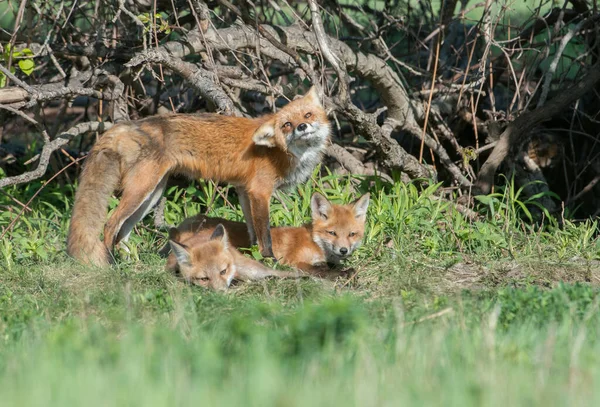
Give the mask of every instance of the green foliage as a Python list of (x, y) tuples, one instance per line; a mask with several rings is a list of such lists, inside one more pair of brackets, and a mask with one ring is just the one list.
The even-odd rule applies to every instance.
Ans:
[[(243, 284), (223, 294), (192, 287), (164, 271), (164, 260), (155, 255), (165, 240), (148, 219), (134, 231), (129, 243), (131, 256), (110, 269), (85, 268), (70, 261), (63, 252), (74, 191), (52, 184), (33, 183), (8, 190), (1, 197), (0, 229), (3, 272), (0, 277), (0, 392), (7, 405), (156, 404), (261, 405), (511, 405), (598, 404), (593, 388), (600, 379), (598, 329), (599, 289), (586, 282), (597, 279), (600, 254), (597, 222), (532, 225), (528, 218), (535, 201), (522, 200), (522, 192), (509, 186), (479, 201), (487, 218), (471, 222), (454, 209), (454, 204), (434, 197), (438, 184), (423, 190), (413, 184), (387, 184), (361, 177), (319, 176), (315, 171), (312, 180), (292, 191), (276, 193), (272, 201), (271, 215), (274, 225), (297, 224), (310, 220), (310, 196), (317, 190), (338, 203), (349, 203), (368, 190), (372, 194), (365, 241), (348, 265), (358, 270), (356, 280), (340, 289), (342, 283), (315, 279), (267, 281)], [(167, 191), (166, 220), (173, 225), (198, 212), (240, 221), (244, 218), (231, 188), (200, 181), (183, 188), (173, 187)], [(44, 189), (28, 206), (32, 209), (18, 215), (26, 204), (43, 185)], [(111, 199), (109, 210), (114, 210), (119, 200)]]
[[(312, 282), (270, 281), (258, 293), (247, 285), (228, 295), (194, 289), (165, 276), (157, 264), (148, 264), (144, 270), (83, 270), (73, 265), (18, 268), (6, 274), (0, 282), (0, 389), (7, 404), (80, 405), (132, 404), (161, 405), (169, 399), (184, 404), (199, 402), (215, 405), (288, 405), (387, 404), (480, 406), (484, 399), (495, 405), (570, 404), (576, 399), (592, 406), (598, 401), (592, 389), (600, 376), (597, 357), (600, 346), (597, 338), (598, 290), (585, 285), (560, 285), (551, 290), (506, 290), (437, 297), (414, 296), (409, 307), (405, 302), (405, 297), (364, 298), (356, 293), (337, 295), (327, 291), (314, 298), (298, 297)], [(294, 295), (276, 291), (281, 284), (295, 286)], [(573, 380), (573, 369), (587, 380)], [(79, 273), (94, 273), (85, 280)]]
[[(2, 64), (7, 66), (11, 60), (12, 62), (10, 69), (10, 73), (16, 73), (15, 62), (20, 70), (26, 75), (28, 76), (32, 74), (35, 68), (35, 63), (32, 57), (34, 54), (29, 48), (25, 48), (17, 52), (9, 43), (3, 46), (4, 52), (0, 55)], [(7, 78), (4, 73), (0, 72), (0, 88), (5, 87)]]
[[(541, 259), (549, 257), (563, 259), (578, 256), (589, 260), (598, 257), (600, 251), (597, 236), (598, 222), (571, 223), (567, 221), (562, 228), (546, 214), (547, 223), (540, 227), (533, 225), (531, 208), (542, 210), (537, 201), (540, 197), (522, 199), (522, 188), (516, 190), (510, 182), (493, 194), (476, 197), (480, 203), (479, 210), (488, 216), (480, 221), (470, 221), (457, 212), (452, 203), (432, 197), (440, 186), (434, 184), (422, 191), (414, 184), (373, 182), (368, 179), (352, 176), (341, 177), (331, 174), (319, 177), (316, 169), (311, 180), (293, 191), (278, 191), (272, 200), (271, 217), (273, 225), (299, 225), (310, 220), (310, 197), (316, 191), (324, 194), (335, 203), (349, 203), (368, 191), (372, 194), (364, 245), (356, 255), (356, 259), (368, 259), (375, 252), (379, 252), (375, 259), (387, 254), (378, 249), (384, 241), (396, 248), (396, 254), (403, 257), (434, 256), (445, 261), (454, 262), (473, 255), (484, 262), (509, 257), (535, 256)], [(5, 195), (0, 196), (0, 203), (10, 208), (0, 213), (0, 227), (5, 230), (15, 221), (10, 231), (6, 231), (0, 242), (0, 250), (3, 254), (3, 265), (7, 268), (33, 261), (54, 261), (64, 259), (64, 244), (74, 190), (58, 187), (51, 183), (29, 206), (30, 210), (19, 216), (22, 208)], [(213, 182), (197, 181), (185, 188), (171, 187), (166, 192), (165, 220), (169, 224), (176, 225), (184, 219), (197, 213), (239, 221), (244, 221), (243, 214), (231, 187), (217, 187)], [(130, 250), (129, 261), (136, 262), (141, 258), (154, 255), (165, 243), (166, 232), (156, 233), (149, 216), (133, 233), (128, 244)], [(23, 187), (9, 189), (5, 191), (20, 202), (27, 202), (43, 184), (36, 181)], [(115, 209), (118, 199), (112, 198), (109, 205), (109, 213)], [(255, 250), (254, 255), (261, 258)]]
[(551, 322), (560, 322), (564, 320), (574, 323), (582, 322), (598, 324), (598, 305), (600, 301), (598, 290), (588, 285), (579, 284), (569, 285), (560, 284), (555, 290), (544, 290), (537, 286), (531, 286), (521, 289), (506, 288), (498, 291), (498, 303), (503, 304), (499, 320), (503, 327), (508, 328), (517, 321), (526, 319), (534, 324), (543, 326)]
[(154, 31), (161, 33), (170, 34), (171, 30), (170, 26), (168, 22), (168, 17), (164, 17), (159, 13), (154, 14), (154, 20), (150, 13), (143, 13), (137, 16), (138, 18), (145, 26), (144, 30), (145, 32)]

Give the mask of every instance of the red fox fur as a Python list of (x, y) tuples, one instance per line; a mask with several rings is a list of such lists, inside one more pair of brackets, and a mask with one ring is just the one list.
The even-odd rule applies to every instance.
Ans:
[[(87, 158), (76, 195), (67, 241), (67, 251), (73, 257), (83, 262), (102, 266), (112, 262), (111, 249), (121, 241), (126, 241), (134, 225), (148, 213), (161, 197), (170, 174), (182, 174), (192, 179), (201, 178), (227, 182), (236, 186), (252, 244), (257, 241), (263, 256), (273, 256), (269, 224), (269, 212), (270, 198), (275, 188), (290, 187), (305, 181), (319, 162), (329, 135), (329, 121), (313, 87), (305, 96), (290, 103), (276, 113), (253, 119), (209, 114), (190, 115), (182, 114), (155, 116), (133, 122), (117, 124), (99, 139)], [(116, 189), (121, 191), (121, 201), (106, 223), (106, 210), (110, 196)], [(104, 244), (98, 239), (104, 224)]]
[(178, 273), (187, 281), (193, 284), (216, 290), (226, 290), (234, 279), (245, 281), (263, 279), (270, 276), (281, 277), (299, 277), (297, 273), (273, 270), (256, 261), (245, 256), (236, 249), (230, 245), (227, 233), (223, 226), (219, 224), (214, 228), (210, 237), (194, 235), (182, 240), (176, 229), (171, 229), (169, 244), (172, 250), (167, 262), (167, 270)]
[[(312, 223), (306, 224), (300, 227), (276, 227), (271, 229), (273, 251), (276, 259), (283, 264), (299, 268), (308, 272), (317, 272), (321, 275), (326, 263), (338, 264), (352, 254), (361, 244), (365, 228), (366, 215), (369, 203), (369, 194), (364, 195), (349, 205), (339, 205), (331, 204), (322, 194), (314, 193), (311, 199)], [(203, 215), (196, 215), (184, 220), (176, 229), (177, 236), (182, 239), (191, 239), (195, 237), (204, 240), (213, 233), (218, 225), (224, 226), (227, 231), (231, 245), (238, 248), (245, 248), (250, 246), (250, 240), (245, 223), (230, 221), (219, 218), (210, 218)]]

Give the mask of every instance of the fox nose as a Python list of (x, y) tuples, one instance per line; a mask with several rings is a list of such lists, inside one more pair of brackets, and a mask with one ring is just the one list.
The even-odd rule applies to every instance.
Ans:
[(307, 126), (307, 124), (306, 123), (302, 123), (298, 125), (297, 128), (299, 131), (303, 131), (306, 130)]
[(345, 247), (343, 247), (339, 249), (339, 252), (343, 255), (347, 254), (348, 253), (348, 249)]

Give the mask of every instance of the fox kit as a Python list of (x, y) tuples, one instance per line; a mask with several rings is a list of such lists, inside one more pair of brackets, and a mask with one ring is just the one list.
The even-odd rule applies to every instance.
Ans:
[[(328, 263), (338, 264), (352, 254), (361, 244), (365, 228), (366, 215), (370, 199), (369, 193), (364, 195), (349, 205), (337, 205), (330, 203), (322, 194), (314, 193), (311, 198), (312, 223), (306, 224), (300, 227), (276, 227), (271, 230), (273, 250), (276, 259), (282, 263), (310, 272), (321, 273), (324, 267)], [(216, 226), (222, 224), (229, 233), (231, 245), (235, 247), (249, 247), (250, 241), (245, 224), (218, 218), (209, 218), (202, 215), (196, 215), (185, 220), (177, 228), (180, 238), (191, 238), (195, 236), (205, 239), (214, 231)]]
[[(305, 181), (320, 161), (331, 128), (314, 86), (306, 95), (288, 104), (276, 113), (255, 119), (223, 116), (215, 114), (153, 116), (145, 119), (116, 125), (101, 137), (88, 155), (76, 196), (67, 241), (67, 251), (73, 257), (81, 261), (97, 265), (108, 265), (111, 261), (110, 250), (121, 241), (126, 241), (134, 225), (148, 213), (161, 197), (170, 174), (182, 174), (190, 178), (202, 178), (231, 183), (236, 187), (246, 222), (251, 243), (258, 242), (261, 253), (268, 258), (273, 256), (269, 223), (269, 207), (271, 194), (275, 188), (289, 187)], [(106, 210), (109, 198), (116, 188), (122, 191), (120, 203), (105, 224)], [(104, 244), (97, 239), (104, 223)]]
[(176, 241), (182, 237), (175, 228), (171, 230), (169, 244), (172, 250), (167, 262), (167, 270), (174, 272), (179, 272), (186, 281), (201, 286), (218, 290), (226, 290), (234, 279), (245, 281), (262, 279), (269, 276), (286, 277), (297, 277), (296, 273), (273, 270), (252, 259), (245, 256), (236, 249), (230, 245), (227, 233), (222, 225), (218, 224), (208, 239), (202, 236), (194, 235), (180, 242)]

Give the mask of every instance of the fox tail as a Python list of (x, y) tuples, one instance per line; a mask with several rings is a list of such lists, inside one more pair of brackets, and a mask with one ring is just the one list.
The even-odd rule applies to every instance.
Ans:
[(107, 266), (113, 262), (110, 252), (103, 242), (99, 240), (101, 230), (105, 222), (108, 203), (111, 195), (117, 187), (121, 177), (118, 152), (108, 149), (101, 149), (97, 151), (92, 150), (85, 163), (80, 179), (80, 183), (77, 190), (67, 240), (67, 253), (74, 258), (84, 263), (99, 266)]

